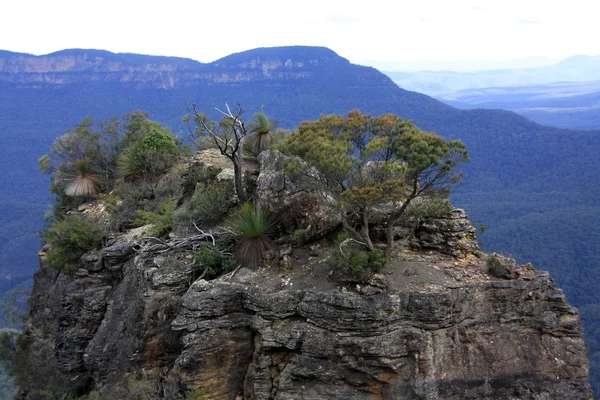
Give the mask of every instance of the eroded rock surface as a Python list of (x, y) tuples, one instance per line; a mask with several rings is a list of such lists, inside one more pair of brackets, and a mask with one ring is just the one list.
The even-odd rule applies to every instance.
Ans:
[(329, 290), (283, 290), (267, 291), (254, 283), (262, 278), (256, 274), (251, 278), (229, 281), (195, 282), (184, 296), (181, 311), (173, 323), (173, 328), (182, 332), (183, 351), (176, 363), (187, 383), (193, 387), (203, 387), (217, 399), (228, 399), (240, 394), (249, 399), (398, 399), (510, 399), (590, 399), (584, 343), (577, 311), (565, 303), (560, 292), (546, 273), (531, 270), (528, 279), (458, 284), (454, 279), (439, 285), (436, 291), (420, 290), (388, 291), (369, 296), (333, 288)]
[[(399, 250), (384, 269), (359, 284), (334, 279), (339, 275), (327, 262), (331, 243), (320, 239), (335, 232), (341, 222), (327, 200), (327, 194), (319, 192), (308, 177), (291, 182), (284, 174), (285, 157), (276, 151), (259, 155), (260, 173), (256, 182), (257, 200), (279, 217), (284, 234), (299, 228), (310, 243), (304, 246), (282, 239), (267, 267), (256, 270), (241, 268), (211, 281), (203, 280), (194, 255), (199, 245), (213, 245), (214, 234), (174, 232), (170, 239), (151, 238), (149, 227), (136, 228), (111, 239), (105, 248), (82, 255), (80, 268), (71, 274), (53, 271), (43, 265), (35, 275), (31, 312), (25, 336), (26, 368), (31, 372), (20, 398), (38, 400), (51, 382), (55, 395), (62, 389), (77, 397), (96, 391), (108, 399), (122, 399), (124, 388), (151, 389), (153, 398), (171, 399), (201, 395), (210, 400), (327, 399), (531, 399), (592, 399), (585, 346), (578, 311), (569, 305), (548, 274), (499, 255), (486, 256), (478, 249), (474, 227), (461, 209), (433, 218), (408, 217), (392, 229)], [(219, 154), (211, 150), (180, 166), (189, 175), (196, 166), (216, 176), (226, 165)], [(370, 229), (379, 242), (385, 239), (385, 224), (376, 219)], [(194, 191), (195, 183), (191, 178), (187, 190)], [(246, 178), (246, 185), (253, 188), (254, 180)]]
[(340, 217), (333, 208), (327, 194), (318, 188), (314, 181), (321, 179), (316, 170), (310, 168), (302, 161), (306, 175), (293, 180), (288, 177), (284, 172), (285, 163), (290, 157), (284, 155), (278, 151), (262, 152), (259, 157), (260, 167), (260, 173), (257, 183), (257, 198), (258, 202), (281, 220), (284, 229), (292, 231), (298, 227), (306, 231), (305, 236), (308, 241), (322, 238), (333, 232), (341, 223)]
[[(66, 276), (42, 268), (36, 275), (33, 306), (28, 333), (32, 348), (51, 348), (55, 365), (63, 375), (75, 378), (87, 377), (88, 387), (108, 393), (126, 373), (158, 371), (161, 378), (175, 380), (184, 390), (202, 389), (207, 399), (565, 399), (591, 399), (584, 340), (577, 310), (570, 306), (547, 273), (525, 266), (514, 266), (515, 279), (498, 279), (485, 274), (485, 261), (472, 255), (458, 258), (432, 251), (426, 253), (402, 252), (383, 271), (364, 284), (345, 286), (329, 279), (331, 270), (321, 257), (305, 264), (301, 258), (291, 271), (273, 266), (255, 271), (243, 269), (213, 281), (195, 280), (189, 261), (190, 251), (183, 247), (168, 253), (138, 251), (118, 270), (89, 271), (87, 276)], [(44, 325), (47, 330), (43, 339), (37, 334)]]

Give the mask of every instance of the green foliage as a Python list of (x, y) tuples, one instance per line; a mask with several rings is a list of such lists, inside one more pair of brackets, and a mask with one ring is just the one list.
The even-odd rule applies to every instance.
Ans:
[(301, 246), (305, 244), (306, 244), (308, 231), (307, 229), (296, 229), (292, 234), (290, 238), (291, 242), (296, 246)]
[(195, 264), (201, 268), (201, 274), (203, 278), (208, 280), (213, 279), (225, 273), (232, 271), (237, 266), (237, 262), (233, 256), (224, 253), (215, 248), (208, 246), (200, 246), (195, 254)]
[(96, 196), (100, 189), (100, 178), (90, 170), (89, 160), (84, 159), (74, 161), (76, 173), (69, 181), (64, 190), (66, 195), (72, 197), (79, 197), (88, 198)]
[(84, 180), (86, 189), (93, 189), (93, 195), (102, 188), (110, 188), (114, 180), (116, 155), (119, 139), (118, 123), (116, 119), (100, 122), (98, 126), (99, 130), (94, 129), (94, 121), (90, 118), (86, 118), (76, 127), (57, 139), (50, 150), (50, 155), (42, 156), (38, 161), (43, 172), (51, 174), (53, 183), (59, 186), (70, 195), (80, 196), (80, 192), (76, 191), (73, 184), (78, 178)]
[[(345, 229), (350, 232), (370, 250), (374, 249), (368, 228), (374, 208), (384, 206), (389, 210), (387, 215), (388, 237), (386, 255), (393, 251), (392, 226), (404, 213), (408, 206), (414, 199), (448, 192), (451, 187), (459, 183), (462, 177), (459, 167), (468, 161), (468, 155), (462, 142), (445, 140), (436, 134), (422, 131), (411, 122), (392, 114), (387, 114), (375, 118), (353, 109), (346, 118), (334, 115), (322, 116), (318, 121), (306, 121), (301, 124), (297, 133), (287, 137), (276, 147), (282, 152), (299, 157), (318, 170), (322, 177), (314, 184), (323, 186), (337, 198), (337, 202)], [(293, 178), (303, 172), (301, 163), (291, 158), (284, 166), (284, 171)]]
[(232, 205), (232, 193), (229, 191), (215, 184), (207, 184), (199, 183), (196, 188), (190, 200), (182, 207), (182, 211), (178, 212), (178, 217), (181, 221), (188, 220), (198, 224), (211, 224), (220, 221), (230, 209)]
[(188, 400), (205, 400), (206, 398), (206, 393), (204, 389), (203, 388), (199, 388), (192, 391), (188, 391), (186, 394), (185, 399)]
[(486, 273), (494, 277), (499, 278), (509, 278), (511, 273), (510, 267), (501, 261), (500, 258), (494, 255), (491, 255), (486, 258), (485, 269)]
[(152, 183), (172, 165), (179, 153), (179, 146), (174, 136), (159, 124), (147, 119), (148, 113), (135, 112), (124, 116), (122, 122), (116, 117), (96, 123), (90, 118), (84, 119), (78, 126), (56, 140), (50, 150), (50, 155), (42, 156), (38, 161), (41, 171), (52, 175), (51, 193), (56, 194), (59, 207), (69, 206), (75, 203), (68, 198), (75, 197), (85, 199), (96, 196), (100, 192), (108, 192), (115, 187), (118, 168), (124, 177), (134, 180), (145, 179)]
[(6, 293), (4, 298), (1, 303), (3, 317), (12, 326), (23, 330), (29, 314), (29, 300), (31, 293), (31, 291), (22, 287), (15, 287)]
[(158, 208), (156, 212), (141, 210), (136, 210), (137, 217), (133, 222), (136, 226), (141, 226), (149, 224), (153, 224), (153, 229), (156, 235), (162, 235), (168, 233), (173, 228), (175, 219), (174, 217), (175, 205), (175, 200), (168, 200), (159, 204)]
[(21, 367), (18, 363), (22, 363), (24, 356), (21, 346), (21, 334), (19, 331), (12, 329), (0, 329), (0, 398), (5, 399), (13, 398), (16, 393), (16, 388), (13, 381), (14, 374), (18, 372)]
[(263, 260), (266, 252), (273, 249), (274, 245), (270, 237), (274, 234), (275, 222), (273, 218), (262, 210), (260, 207), (245, 203), (235, 215), (231, 225), (233, 230), (238, 236), (238, 242), (236, 248), (236, 257), (242, 266), (254, 267), (258, 266)]
[(153, 125), (150, 130), (136, 142), (123, 150), (119, 156), (118, 161), (118, 170), (120, 174), (126, 178), (134, 180), (141, 179), (148, 179), (152, 181), (156, 180), (170, 168), (175, 161), (178, 154), (178, 147), (175, 138), (170, 132), (154, 122), (148, 122)]
[(253, 120), (249, 123), (249, 129), (252, 133), (252, 135), (248, 136), (246, 140), (247, 142), (249, 151), (256, 156), (261, 152), (267, 150), (270, 146), (273, 139), (273, 135), (271, 131), (276, 128), (276, 122), (268, 118), (263, 112), (255, 113)]
[(423, 219), (433, 217), (442, 217), (449, 214), (454, 208), (448, 199), (436, 197), (425, 197), (419, 202), (413, 202), (407, 210), (407, 214), (413, 217)]
[(390, 260), (380, 249), (369, 250), (366, 245), (353, 239), (352, 235), (346, 232), (342, 232), (337, 237), (334, 243), (334, 247), (328, 261), (333, 266), (343, 273), (344, 276), (352, 280), (361, 282), (366, 280), (373, 274), (381, 270)]
[(46, 261), (50, 267), (60, 271), (72, 271), (78, 268), (80, 257), (86, 252), (98, 247), (102, 244), (104, 234), (95, 222), (85, 217), (78, 214), (65, 215), (62, 219), (55, 222), (47, 231), (44, 235), (45, 242), (50, 245), (46, 257)]

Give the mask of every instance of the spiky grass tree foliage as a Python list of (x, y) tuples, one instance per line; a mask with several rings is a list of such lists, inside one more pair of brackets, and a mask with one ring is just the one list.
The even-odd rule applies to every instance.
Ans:
[(266, 252), (274, 248), (274, 244), (270, 237), (274, 234), (275, 222), (271, 215), (264, 212), (260, 207), (245, 203), (241, 208), (239, 213), (235, 217), (232, 224), (233, 231), (238, 235), (238, 240), (235, 253), (237, 259), (240, 264), (247, 267), (256, 267), (264, 260), (264, 256)]
[(269, 148), (273, 139), (273, 135), (271, 132), (276, 126), (276, 122), (267, 117), (262, 111), (254, 115), (253, 121), (249, 124), (249, 128), (253, 133), (253, 135), (247, 137), (248, 149), (255, 155), (257, 155)]
[(73, 197), (82, 197), (86, 198), (95, 197), (100, 190), (100, 178), (90, 170), (90, 165), (89, 160), (84, 159), (74, 161), (75, 170), (75, 174), (68, 182), (65, 188), (65, 195)]

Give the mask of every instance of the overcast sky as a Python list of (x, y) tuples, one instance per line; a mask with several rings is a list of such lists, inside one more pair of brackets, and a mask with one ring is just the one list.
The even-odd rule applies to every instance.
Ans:
[(600, 54), (599, 0), (389, 0), (337, 1), (317, 0), (287, 1), (281, 0), (171, 1), (105, 0), (101, 1), (31, 0), (4, 1), (0, 18), (0, 49), (37, 54), (43, 54), (67, 48), (94, 48), (112, 51), (187, 57), (204, 62), (209, 62), (229, 54), (258, 47), (293, 45), (315, 45), (328, 47), (353, 62), (388, 70), (414, 61), (429, 60), (441, 61), (462, 60), (512, 60), (535, 56), (560, 59), (579, 54)]

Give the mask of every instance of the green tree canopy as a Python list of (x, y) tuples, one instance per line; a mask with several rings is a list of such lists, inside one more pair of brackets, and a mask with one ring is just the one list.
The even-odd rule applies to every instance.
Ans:
[[(383, 210), (387, 218), (387, 255), (393, 251), (393, 227), (413, 200), (419, 197), (445, 193), (462, 180), (460, 166), (468, 161), (468, 154), (462, 142), (445, 140), (436, 134), (422, 131), (411, 122), (392, 114), (374, 117), (353, 109), (346, 118), (336, 115), (326, 115), (315, 121), (305, 121), (299, 127), (296, 133), (287, 137), (278, 147), (282, 152), (300, 157), (320, 172), (320, 177), (314, 181), (333, 194), (345, 228), (370, 249), (374, 249), (369, 232), (369, 225), (376, 210)], [(293, 174), (304, 173), (299, 168), (297, 161), (291, 160), (286, 166), (286, 172)]]
[(120, 119), (116, 117), (95, 123), (92, 118), (86, 118), (73, 129), (69, 130), (62, 136), (55, 140), (48, 155), (42, 156), (39, 160), (41, 171), (52, 175), (52, 191), (62, 197), (94, 197), (98, 192), (112, 190), (118, 174), (117, 164), (122, 164), (121, 173), (127, 178), (149, 175), (154, 179), (171, 165), (179, 152), (178, 143), (172, 133), (158, 123), (148, 119), (148, 113), (135, 111)]

